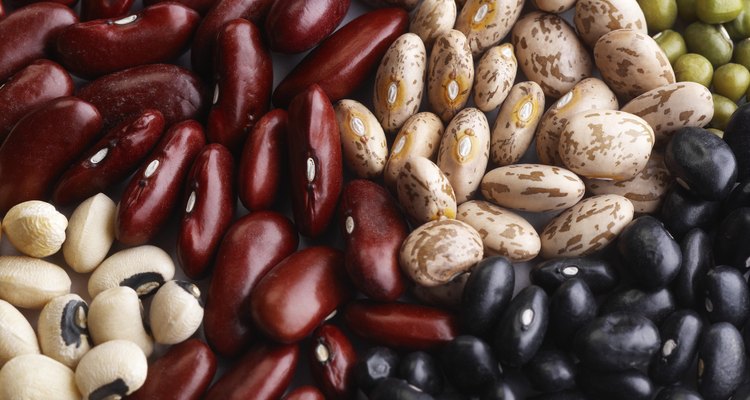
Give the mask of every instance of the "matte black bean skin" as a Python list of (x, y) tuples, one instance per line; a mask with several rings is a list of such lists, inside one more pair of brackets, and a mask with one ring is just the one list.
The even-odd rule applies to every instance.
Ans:
[(497, 256), (484, 259), (475, 266), (465, 285), (461, 300), (460, 322), (466, 333), (486, 338), (512, 299), (515, 282), (515, 274), (513, 265), (506, 257)]
[(654, 353), (658, 350), (660, 343), (660, 336), (657, 327), (648, 319), (638, 314), (627, 312), (615, 312), (595, 319), (580, 330), (575, 338), (574, 351), (576, 355), (586, 367), (599, 371), (622, 371), (630, 369), (646, 370)]
[(479, 400), (515, 400), (516, 396), (509, 385), (505, 381), (500, 380), (492, 384), (479, 396)]
[(550, 298), (550, 318), (549, 325), (550, 337), (554, 339), (561, 347), (569, 347), (576, 332), (585, 325), (596, 317), (598, 305), (594, 296), (585, 283), (580, 279), (572, 279), (562, 284), (554, 293)]
[(710, 229), (718, 218), (721, 208), (721, 202), (705, 200), (692, 193), (679, 185), (675, 184), (669, 190), (665, 196), (660, 213), (660, 219), (664, 224), (668, 231), (676, 238), (681, 238), (690, 230), (694, 228), (700, 228), (706, 230)]
[(539, 286), (531, 285), (521, 291), (511, 302), (494, 329), (492, 346), (496, 356), (503, 363), (512, 367), (518, 367), (526, 363), (535, 355), (542, 343), (548, 326), (548, 296)]
[(407, 354), (401, 360), (398, 367), (398, 377), (406, 381), (411, 385), (420, 389), (424, 392), (431, 394), (436, 394), (442, 391), (443, 385), (443, 378), (437, 360), (427, 353), (419, 351)]
[(647, 290), (653, 290), (667, 286), (675, 277), (679, 271), (682, 259), (681, 251), (678, 244), (664, 227), (660, 221), (649, 215), (635, 219), (623, 229), (618, 238), (618, 251), (628, 266), (630, 271), (641, 287)]
[(500, 378), (500, 371), (496, 360), (489, 345), (477, 337), (465, 335), (457, 337), (445, 345), (440, 354), (440, 363), (447, 378), (459, 391), (467, 393), (478, 393), (485, 387)]
[(738, 180), (744, 180), (750, 177), (750, 104), (745, 104), (737, 109), (732, 115), (724, 131), (723, 139), (728, 144), (735, 156), (738, 167)]
[[(704, 400), (698, 393), (686, 388), (680, 387), (665, 387), (656, 396), (655, 400)], [(738, 398), (733, 400), (739, 400)]]
[(368, 349), (366, 353), (359, 358), (354, 368), (354, 375), (357, 386), (365, 392), (369, 392), (374, 388), (378, 381), (386, 378), (395, 377), (399, 362), (399, 357), (397, 353), (386, 347), (379, 346)]
[(732, 324), (721, 322), (708, 327), (703, 334), (698, 354), (698, 392), (707, 400), (725, 400), (736, 390), (743, 380), (746, 364), (745, 347), (740, 333)]
[(746, 244), (750, 242), (750, 208), (744, 207), (735, 210), (725, 217), (719, 226), (716, 232), (714, 246), (714, 254), (717, 264), (729, 265), (744, 271), (750, 268), (750, 247)]
[(737, 178), (738, 172), (736, 159), (729, 145), (722, 139), (703, 128), (691, 127), (679, 128), (668, 144), (665, 151), (665, 165), (680, 184), (706, 200), (720, 200), (726, 198), (733, 186)]
[(602, 372), (587, 370), (581, 370), (578, 381), (581, 388), (588, 394), (594, 398), (598, 399), (615, 400), (651, 400), (655, 391), (655, 387), (645, 374), (636, 370), (632, 370), (621, 372)]
[(600, 314), (603, 315), (618, 311), (628, 311), (643, 315), (656, 324), (661, 324), (666, 317), (676, 310), (675, 300), (671, 292), (666, 288), (651, 292), (647, 292), (636, 288), (631, 288), (618, 291), (611, 295), (604, 303), (600, 309)]
[(679, 273), (672, 283), (672, 292), (677, 303), (680, 307), (689, 308), (693, 308), (697, 307), (704, 292), (705, 275), (709, 268), (714, 267), (713, 258), (713, 248), (711, 239), (705, 231), (697, 228), (691, 230), (684, 236), (680, 242), (680, 246), (682, 255), (682, 264)]
[(604, 293), (614, 288), (618, 282), (618, 277), (616, 269), (610, 264), (604, 260), (585, 257), (580, 258), (561, 258), (548, 260), (534, 266), (530, 272), (530, 279), (533, 284), (540, 286), (550, 293), (554, 291), (564, 282), (570, 279), (577, 278), (582, 279), (595, 294)]
[(543, 394), (536, 396), (528, 398), (528, 400), (589, 400), (589, 398), (583, 393), (577, 390), (569, 390), (571, 391), (566, 391), (555, 393)]
[(665, 320), (660, 329), (661, 345), (650, 365), (649, 375), (654, 382), (663, 385), (671, 385), (681, 380), (692, 364), (697, 353), (700, 337), (703, 327), (703, 323), (698, 314), (691, 310), (679, 310), (672, 314)]
[(376, 384), (368, 398), (370, 400), (434, 400), (433, 396), (429, 394), (420, 391), (412, 387), (405, 381), (394, 378), (387, 378), (380, 381)]
[(565, 352), (554, 350), (541, 350), (524, 368), (526, 375), (534, 389), (543, 392), (555, 392), (575, 388), (576, 384), (575, 379), (575, 365), (570, 357)]
[(728, 322), (739, 328), (744, 324), (750, 312), (750, 290), (745, 279), (740, 271), (732, 267), (726, 266), (717, 266), (709, 271), (706, 276), (705, 283), (705, 297), (704, 308), (707, 314), (708, 318), (712, 323), (723, 322)]

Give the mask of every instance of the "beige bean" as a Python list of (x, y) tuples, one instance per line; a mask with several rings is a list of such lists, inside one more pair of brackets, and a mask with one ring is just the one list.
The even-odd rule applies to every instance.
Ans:
[(150, 325), (156, 342), (163, 344), (174, 344), (182, 342), (194, 334), (202, 323), (204, 312), (200, 299), (200, 291), (196, 285), (189, 282), (172, 280), (164, 284), (157, 292), (152, 301), (150, 309)]
[(492, 162), (498, 166), (503, 166), (513, 164), (519, 161), (529, 148), (533, 140), (535, 132), (543, 113), (545, 105), (544, 93), (539, 85), (531, 80), (514, 85), (500, 110), (492, 128), (490, 153)]
[(442, 140), (438, 154), (437, 165), (447, 178), (453, 188), (457, 204), (467, 201), (474, 197), (486, 169), (489, 157), (490, 136), (488, 123), (484, 113), (474, 108), (466, 108), (458, 113), (448, 125)]
[(75, 368), (84, 354), (90, 350), (90, 341), (88, 329), (88, 306), (82, 298), (75, 294), (62, 295), (48, 302), (40, 313), (37, 326), (39, 341), (43, 354), (71, 368)]
[(448, 179), (436, 164), (424, 157), (414, 156), (405, 161), (396, 184), (398, 201), (415, 224), (421, 224), (441, 218), (455, 218), (457, 205), (454, 192)]
[(488, 200), (502, 207), (525, 211), (542, 212), (566, 209), (576, 204), (583, 196), (585, 192), (584, 184), (576, 174), (564, 168), (538, 164), (515, 164), (494, 169), (488, 172), (482, 180), (481, 187), (483, 196)]
[(59, 251), (66, 237), (65, 232), (68, 222), (67, 218), (55, 209), (53, 205), (42, 201), (31, 200), (14, 205), (6, 214), (3, 223), (3, 229), (8, 239), (19, 252), (32, 257), (43, 258), (51, 255)]
[(409, 31), (419, 36), (422, 40), (426, 48), (431, 49), (436, 38), (447, 32), (454, 27), (457, 14), (457, 6), (455, 0), (422, 0), (412, 16)]
[(490, 112), (500, 106), (508, 95), (515, 80), (517, 72), (517, 61), (514, 52), (513, 44), (506, 43), (501, 45), (493, 47), (486, 51), (478, 63), (475, 75), (474, 90), (474, 100), (476, 107), (485, 112)]
[(22, 256), (0, 256), (0, 298), (17, 307), (37, 309), (42, 307), (48, 302), (56, 297), (70, 292), (71, 284), (70, 278), (63, 268), (51, 263), (37, 258)]
[(576, 4), (576, 0), (532, 0), (534, 7), (541, 11), (558, 14), (566, 11), (572, 8)]
[[(114, 340), (96, 346), (83, 357), (75, 371), (75, 381), (84, 399), (89, 400), (94, 392), (98, 393), (97, 399), (102, 398), (121, 398), (139, 389), (147, 379), (148, 363), (146, 357), (137, 345), (129, 341), (123, 340)], [(118, 385), (113, 385), (112, 382), (118, 382)]]
[(614, 30), (628, 28), (647, 34), (647, 26), (644, 14), (640, 6), (636, 0), (578, 0), (575, 4), (574, 22), (577, 31), (580, 37), (588, 46), (593, 48), (599, 38), (605, 34)]
[(335, 107), (335, 112), (341, 136), (342, 152), (344, 161), (347, 167), (359, 177), (364, 178), (376, 178), (381, 175), (385, 166), (388, 151), (386, 138), (382, 128), (370, 110), (357, 101), (346, 99), (338, 101)]
[(70, 218), (66, 232), (67, 238), (62, 247), (63, 254), (66, 262), (73, 270), (79, 273), (87, 273), (93, 271), (106, 257), (114, 241), (115, 231), (116, 203), (105, 195), (100, 193), (81, 203), (75, 210)]
[(0, 367), (12, 359), (21, 355), (28, 354), (39, 354), (40, 350), (34, 330), (24, 315), (10, 303), (0, 300)]
[(463, 109), (469, 98), (474, 79), (474, 66), (471, 51), (467, 40), (462, 32), (455, 30), (451, 30), (437, 38), (431, 52), (428, 67), (428, 99), (431, 110), (441, 118), (444, 123), (451, 120), (457, 112)]
[(456, 21), (455, 29), (461, 31), (468, 39), (473, 54), (477, 57), (489, 48), (500, 42), (508, 33), (519, 18), (524, 4), (524, 0), (467, 0), (460, 12)]
[(74, 371), (65, 365), (46, 356), (38, 354), (28, 354), (19, 356), (6, 363), (0, 371), (0, 399), (7, 400), (23, 400), (44, 399), (67, 400), (81, 400), (81, 394), (76, 385)]
[(129, 287), (121, 286), (108, 289), (102, 292), (92, 300), (88, 315), (88, 326), (94, 343), (98, 345), (113, 340), (126, 340), (136, 344), (147, 357), (153, 352), (153, 340), (146, 330), (143, 321), (143, 307), (137, 293)]
[(413, 156), (422, 156), (435, 162), (444, 130), (444, 126), (439, 117), (432, 113), (428, 112), (422, 112), (410, 117), (403, 126), (394, 140), (384, 172), (384, 180), (386, 187), (395, 192), (397, 178), (405, 161)]
[(119, 251), (105, 259), (89, 278), (88, 285), (89, 295), (93, 298), (106, 289), (121, 286), (128, 286), (132, 288), (141, 296), (149, 295), (158, 288), (164, 282), (174, 278), (175, 268), (173, 260), (166, 252), (156, 246), (144, 245)]
[(473, 200), (459, 205), (457, 213), (457, 219), (473, 227), (481, 236), (483, 243), (485, 256), (494, 256), (498, 255), (507, 257), (514, 262), (521, 262), (531, 260), (537, 256), (541, 247), (540, 238), (533, 226), (520, 215), (485, 201)]

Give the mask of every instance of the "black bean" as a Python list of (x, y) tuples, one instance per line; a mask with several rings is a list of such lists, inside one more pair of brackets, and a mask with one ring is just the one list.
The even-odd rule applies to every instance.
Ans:
[(722, 204), (722, 212), (723, 216), (736, 209), (743, 207), (750, 207), (750, 178), (745, 178), (736, 185)]
[(506, 257), (488, 257), (475, 266), (465, 285), (461, 301), (461, 307), (460, 320), (465, 331), (470, 334), (482, 337), (487, 337), (512, 298), (515, 284), (515, 274), (513, 265)]
[(588, 400), (590, 398), (583, 393), (577, 390), (572, 390), (554, 393), (543, 394), (528, 398), (528, 400)]
[(570, 357), (564, 352), (557, 350), (541, 350), (537, 354), (524, 368), (526, 375), (534, 389), (543, 392), (555, 392), (575, 388), (575, 365)]
[(744, 271), (750, 268), (750, 247), (746, 244), (750, 242), (750, 208), (743, 207), (735, 210), (724, 218), (718, 228), (716, 233), (714, 249), (714, 255), (718, 264), (729, 265)]
[(626, 226), (620, 234), (618, 240), (618, 251), (628, 266), (631, 273), (641, 287), (647, 290), (652, 290), (664, 287), (670, 283), (678, 274), (682, 258), (681, 251), (677, 243), (659, 220), (651, 216), (643, 216), (634, 220)]
[(703, 328), (703, 324), (698, 314), (691, 310), (679, 310), (672, 314), (665, 320), (660, 329), (661, 346), (650, 366), (649, 375), (654, 382), (664, 385), (669, 385), (677, 382), (683, 378), (695, 359), (698, 349), (700, 335)]
[(571, 279), (576, 278), (582, 279), (588, 286), (593, 293), (598, 294), (606, 292), (614, 288), (618, 282), (618, 277), (616, 269), (606, 261), (594, 258), (582, 257), (584, 258), (562, 258), (547, 260), (533, 267), (530, 273), (530, 279), (533, 284), (540, 286), (550, 293), (554, 291), (564, 282)]
[(597, 399), (616, 400), (648, 400), (652, 398), (655, 391), (655, 387), (645, 374), (636, 370), (632, 370), (620, 372), (603, 372), (584, 369), (579, 372), (579, 377), (578, 381), (581, 388), (584, 392)]
[(732, 267), (726, 266), (718, 266), (708, 271), (705, 281), (705, 298), (704, 307), (709, 319), (712, 323), (721, 322), (728, 322), (739, 328), (744, 324), (750, 312), (750, 292), (746, 281), (741, 272)]
[(490, 346), (482, 340), (476, 337), (467, 335), (457, 337), (444, 346), (440, 355), (440, 363), (447, 378), (459, 391), (470, 393), (477, 393), (500, 377), (499, 365), (492, 353)]
[(442, 391), (443, 385), (443, 379), (441, 371), (437, 362), (430, 354), (419, 351), (405, 355), (401, 360), (398, 369), (398, 377), (425, 392), (433, 395)]
[(690, 229), (697, 228), (708, 230), (715, 224), (720, 214), (721, 204), (719, 201), (710, 201), (703, 199), (680, 186), (675, 183), (669, 190), (665, 196), (660, 211), (660, 218), (669, 232), (676, 238), (682, 238)]
[(674, 298), (670, 291), (665, 288), (656, 291), (650, 292), (635, 288), (618, 290), (607, 299), (600, 309), (600, 314), (607, 314), (618, 311), (627, 311), (640, 314), (652, 320), (655, 324), (659, 324), (676, 309)]
[(728, 144), (735, 156), (738, 167), (738, 179), (742, 180), (750, 178), (750, 104), (745, 104), (737, 109), (732, 115), (724, 131), (723, 139)]
[(479, 400), (515, 400), (516, 398), (515, 394), (508, 384), (502, 380), (499, 380), (490, 385), (479, 397)]
[(746, 366), (746, 358), (744, 344), (740, 333), (731, 323), (721, 322), (707, 328), (702, 337), (698, 355), (698, 390), (706, 400), (725, 400), (735, 391), (742, 381)]
[(369, 400), (434, 400), (434, 397), (411, 386), (405, 381), (394, 378), (386, 378), (377, 382), (377, 383), (369, 395)]
[(597, 305), (595, 297), (586, 284), (581, 279), (572, 279), (562, 284), (554, 293), (550, 299), (549, 335), (562, 347), (569, 347), (575, 334), (578, 330), (596, 317), (597, 309)]
[(682, 264), (679, 272), (672, 284), (672, 289), (676, 301), (681, 307), (690, 308), (698, 307), (704, 293), (705, 275), (709, 269), (713, 267), (713, 248), (710, 237), (702, 230), (696, 228), (688, 232), (682, 239), (680, 244), (682, 255)]
[(731, 400), (750, 400), (750, 381), (746, 381), (738, 387), (733, 394), (731, 398)]
[(542, 343), (548, 326), (548, 296), (539, 286), (531, 285), (522, 290), (511, 302), (494, 329), (492, 346), (497, 357), (501, 362), (513, 367), (518, 367), (528, 362), (535, 355)]
[(379, 380), (395, 376), (399, 361), (399, 357), (397, 353), (390, 349), (385, 347), (374, 347), (369, 349), (358, 360), (354, 368), (354, 375), (357, 386), (367, 394), (376, 385)]
[(664, 387), (658, 394), (655, 400), (704, 400), (697, 392), (683, 387)]

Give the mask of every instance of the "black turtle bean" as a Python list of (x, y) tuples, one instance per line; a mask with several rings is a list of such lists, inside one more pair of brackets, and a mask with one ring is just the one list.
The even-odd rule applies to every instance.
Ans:
[(705, 279), (705, 298), (704, 305), (708, 318), (712, 323), (723, 322), (728, 322), (739, 328), (744, 324), (750, 312), (750, 291), (746, 281), (741, 272), (732, 267), (726, 266), (717, 266), (708, 272)]
[(697, 308), (704, 292), (705, 276), (708, 270), (714, 266), (713, 261), (713, 248), (710, 237), (702, 230), (697, 228), (689, 231), (681, 240), (680, 245), (682, 256), (682, 264), (679, 272), (672, 284), (672, 290), (676, 301), (679, 306), (687, 308)]
[(645, 374), (636, 370), (630, 370), (622, 372), (605, 372), (595, 371), (588, 369), (584, 369), (579, 372), (578, 383), (583, 391), (596, 399), (617, 400), (650, 400), (655, 392), (655, 387)]
[(531, 285), (521, 291), (511, 302), (494, 329), (492, 347), (498, 359), (505, 364), (514, 367), (518, 367), (528, 362), (535, 355), (542, 343), (548, 326), (548, 296), (539, 286)]
[(550, 337), (556, 340), (557, 344), (563, 347), (569, 347), (575, 334), (578, 330), (596, 317), (597, 307), (596, 299), (584, 281), (580, 279), (571, 279), (562, 284), (554, 293), (551, 297), (549, 309), (550, 310), (549, 325)]
[(618, 238), (618, 250), (628, 267), (631, 273), (641, 287), (647, 290), (652, 290), (664, 287), (670, 283), (678, 274), (682, 259), (681, 251), (678, 244), (660, 221), (649, 215), (635, 219), (623, 229)]
[(604, 315), (619, 311), (627, 311), (636, 313), (644, 316), (656, 324), (660, 324), (668, 315), (675, 311), (676, 307), (674, 297), (668, 289), (664, 288), (651, 292), (644, 291), (638, 288), (622, 289), (614, 293), (607, 299), (599, 310), (601, 315)]
[(707, 400), (725, 400), (738, 388), (742, 381), (745, 372), (746, 364), (745, 347), (740, 333), (731, 323), (721, 322), (707, 328), (703, 334), (698, 354), (698, 392)]
[(479, 396), (479, 400), (515, 400), (516, 398), (515, 394), (509, 385), (503, 380), (500, 380), (493, 383)]
[(566, 353), (556, 350), (541, 350), (537, 354), (524, 368), (526, 375), (534, 389), (541, 392), (556, 392), (568, 389), (572, 389), (576, 386), (575, 377), (575, 365), (572, 360)]
[(733, 113), (724, 130), (723, 138), (734, 154), (738, 165), (738, 180), (744, 180), (750, 178), (750, 102), (740, 107)]
[(746, 178), (738, 183), (732, 190), (727, 198), (722, 202), (722, 212), (724, 216), (734, 210), (743, 207), (750, 207), (750, 178)]
[(398, 377), (404, 380), (413, 386), (425, 392), (433, 395), (441, 392), (443, 387), (443, 377), (437, 361), (429, 354), (421, 351), (420, 351), (406, 354), (401, 360), (398, 367)]
[(560, 258), (547, 260), (533, 267), (530, 272), (530, 279), (532, 283), (545, 289), (548, 293), (552, 293), (563, 283), (568, 280), (575, 278), (583, 280), (592, 292), (596, 294), (604, 293), (614, 288), (618, 282), (618, 277), (616, 269), (610, 264), (604, 260), (594, 258), (583, 257), (579, 258)]
[(660, 343), (660, 336), (657, 327), (648, 319), (640, 315), (629, 312), (615, 312), (595, 319), (581, 329), (575, 337), (574, 350), (576, 355), (586, 367), (599, 371), (621, 371), (632, 369), (646, 370), (654, 353), (658, 350)]
[(501, 256), (485, 258), (475, 266), (465, 285), (461, 301), (460, 321), (466, 333), (486, 338), (499, 318), (512, 299), (515, 282), (515, 274), (513, 264), (506, 258)]
[(683, 387), (675, 386), (677, 387), (666, 387), (661, 390), (656, 396), (655, 400), (704, 400), (697, 392)]
[(734, 210), (723, 219), (716, 232), (714, 250), (714, 255), (718, 264), (729, 265), (744, 271), (750, 268), (750, 246), (746, 245), (750, 242), (750, 208), (745, 207)]
[(489, 345), (477, 337), (465, 335), (457, 337), (445, 345), (440, 354), (440, 364), (446, 376), (451, 383), (462, 392), (471, 393), (478, 393), (484, 388), (500, 378), (500, 371), (496, 360)]
[(374, 347), (367, 350), (357, 362), (354, 368), (354, 375), (357, 386), (366, 393), (370, 392), (375, 386), (379, 380), (395, 376), (399, 362), (399, 355), (388, 347)]
[(569, 390), (555, 393), (551, 393), (543, 394), (535, 396), (528, 398), (528, 400), (589, 400), (589, 398), (583, 393), (577, 390)]
[(737, 388), (733, 394), (731, 398), (731, 400), (750, 400), (750, 381), (746, 381)]
[(423, 392), (416, 388), (410, 385), (405, 381), (394, 378), (386, 378), (379, 380), (369, 395), (369, 400), (434, 400), (434, 397), (427, 393)]
[(664, 385), (674, 384), (683, 378), (695, 359), (697, 352), (703, 324), (698, 314), (691, 310), (679, 310), (669, 316), (662, 325), (660, 330), (661, 346), (650, 366), (649, 375), (654, 382)]
[(694, 228), (700, 228), (708, 231), (716, 222), (721, 210), (721, 203), (718, 201), (711, 201), (703, 199), (679, 185), (675, 184), (669, 190), (664, 198), (660, 212), (660, 218), (669, 232), (676, 238), (681, 238), (690, 230)]

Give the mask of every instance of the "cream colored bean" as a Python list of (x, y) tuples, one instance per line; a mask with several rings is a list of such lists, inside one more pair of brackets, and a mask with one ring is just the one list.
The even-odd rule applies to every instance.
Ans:
[(481, 189), (483, 196), (488, 200), (502, 207), (525, 211), (542, 212), (566, 209), (576, 204), (583, 196), (585, 192), (584, 184), (576, 174), (564, 168), (538, 164), (516, 164), (494, 169), (488, 172), (482, 180)]
[(113, 340), (127, 340), (136, 344), (147, 357), (151, 355), (153, 348), (153, 340), (146, 331), (143, 321), (143, 307), (137, 293), (129, 287), (122, 286), (109, 289), (102, 292), (92, 300), (88, 315), (88, 327), (94, 343), (98, 345)]
[(407, 120), (394, 140), (384, 172), (384, 180), (386, 187), (395, 192), (397, 178), (405, 161), (413, 156), (419, 156), (427, 158), (432, 161), (436, 160), (440, 144), (444, 131), (444, 126), (439, 117), (432, 113), (427, 112), (423, 112), (414, 115)]
[(67, 238), (62, 247), (66, 263), (75, 271), (79, 273), (87, 273), (93, 271), (106, 257), (114, 241), (115, 235), (116, 204), (106, 195), (100, 193), (81, 203), (75, 210), (70, 218), (66, 233)]
[(514, 52), (513, 44), (506, 43), (501, 45), (492, 47), (484, 53), (479, 62), (475, 73), (474, 92), (474, 101), (478, 109), (489, 113), (501, 105), (508, 95), (515, 80), (517, 72), (517, 62)]
[(21, 355), (28, 354), (39, 354), (40, 350), (34, 330), (24, 315), (12, 305), (6, 301), (0, 300), (0, 367), (10, 360)]
[(537, 256), (541, 247), (539, 235), (531, 224), (518, 214), (485, 201), (473, 200), (459, 205), (457, 213), (457, 219), (473, 227), (481, 236), (484, 247), (484, 253), (485, 257), (498, 255), (504, 256), (515, 262), (521, 262), (531, 260)]
[(72, 400), (80, 400), (81, 396), (76, 384), (74, 371), (61, 363), (43, 355), (35, 354), (27, 354), (15, 358), (7, 363), (0, 371), (0, 400), (33, 400), (37, 399)]
[(89, 278), (88, 285), (89, 294), (93, 299), (104, 290), (119, 286), (128, 286), (132, 288), (142, 297), (152, 293), (164, 282), (174, 278), (175, 266), (169, 254), (157, 247), (149, 245), (144, 245), (120, 251), (105, 259)]
[(75, 294), (62, 295), (48, 302), (40, 313), (37, 326), (39, 341), (43, 354), (71, 368), (75, 368), (79, 361), (91, 348), (87, 322), (88, 306), (82, 298)]
[(455, 194), (448, 179), (435, 163), (424, 157), (415, 156), (408, 159), (401, 169), (396, 185), (399, 202), (412, 221), (417, 224), (421, 224), (441, 218), (455, 218), (457, 205)]
[(146, 357), (137, 345), (129, 341), (123, 340), (114, 340), (96, 346), (82, 358), (75, 372), (75, 381), (82, 395), (84, 400), (93, 399), (92, 394), (96, 393), (96, 399), (118, 399), (130, 394), (140, 388), (146, 380), (148, 368), (148, 363)]
[(536, 129), (544, 111), (545, 103), (544, 93), (539, 85), (532, 81), (517, 83), (511, 90), (500, 110), (492, 128), (490, 153), (492, 162), (499, 167), (516, 163), (522, 158), (532, 143)]
[(409, 31), (419, 36), (427, 49), (431, 49), (434, 42), (437, 37), (447, 32), (454, 27), (457, 14), (457, 6), (455, 0), (422, 0), (412, 16)]
[(520, 16), (524, 2), (523, 0), (467, 0), (460, 12), (456, 21), (455, 29), (461, 31), (468, 39), (473, 54), (477, 57), (487, 49), (499, 43), (509, 32)]
[(197, 286), (189, 282), (173, 280), (165, 283), (157, 292), (152, 301), (150, 309), (150, 325), (156, 342), (169, 345), (182, 342), (194, 334), (202, 323), (204, 312), (200, 299), (200, 291)]
[(56, 297), (70, 292), (71, 284), (70, 278), (64, 269), (54, 264), (37, 258), (22, 256), (0, 256), (0, 298), (17, 307), (37, 309), (42, 307), (48, 302)]
[(32, 200), (14, 205), (7, 213), (3, 221), (3, 229), (8, 239), (15, 248), (22, 253), (33, 257), (42, 258), (52, 255), (59, 251), (66, 237), (65, 232), (68, 222), (67, 218), (55, 209), (53, 205), (42, 201)]
[(593, 48), (599, 38), (605, 34), (614, 30), (628, 28), (647, 34), (647, 27), (645, 17), (637, 1), (635, 0), (578, 0), (575, 4), (574, 22), (577, 31), (580, 37), (589, 47)]
[(559, 14), (564, 12), (572, 8), (576, 4), (576, 0), (532, 0), (533, 5), (539, 10), (546, 12)]
[(451, 30), (437, 38), (430, 54), (428, 74), (428, 98), (431, 109), (445, 122), (450, 121), (459, 110), (463, 109), (469, 98), (474, 79), (474, 66), (471, 51), (467, 40), (463, 33), (456, 30)]
[(373, 114), (362, 104), (354, 100), (345, 99), (338, 102), (335, 107), (335, 112), (341, 136), (343, 158), (347, 167), (359, 177), (364, 178), (377, 178), (382, 174), (387, 158), (388, 148), (385, 133)]
[(466, 108), (458, 113), (449, 124), (443, 137), (438, 155), (437, 164), (440, 169), (445, 175), (453, 188), (457, 204), (467, 201), (474, 197), (486, 169), (489, 157), (490, 136), (488, 123), (484, 113), (474, 108)]

